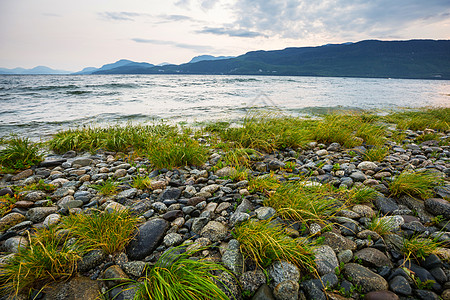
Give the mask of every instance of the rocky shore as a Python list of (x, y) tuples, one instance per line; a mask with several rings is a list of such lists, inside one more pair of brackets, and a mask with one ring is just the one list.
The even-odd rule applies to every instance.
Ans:
[[(313, 142), (301, 149), (286, 149), (268, 154), (260, 153), (250, 155), (249, 178), (272, 176), (280, 182), (303, 182), (307, 185), (330, 184), (337, 188), (370, 187), (379, 192), (374, 200), (346, 206), (326, 221), (332, 226), (317, 223), (303, 224), (279, 218), (275, 209), (264, 205), (264, 193), (253, 191), (249, 188), (249, 180), (230, 180), (233, 169), (227, 166), (220, 168), (214, 167), (226, 153), (216, 149), (210, 150), (208, 161), (201, 167), (190, 166), (174, 169), (154, 169), (146, 159), (137, 157), (131, 160), (117, 153), (99, 151), (95, 154), (68, 152), (63, 155), (50, 154), (37, 166), (14, 175), (4, 174), (1, 179), (0, 197), (9, 194), (14, 197), (13, 186), (28, 186), (41, 180), (56, 187), (55, 191), (35, 190), (21, 191), (13, 209), (0, 219), (0, 264), (4, 264), (22, 247), (27, 247), (27, 232), (59, 223), (64, 216), (95, 210), (111, 212), (127, 209), (134, 216), (138, 217), (138, 232), (132, 239), (124, 252), (109, 255), (100, 250), (89, 251), (78, 263), (77, 274), (66, 281), (53, 284), (30, 296), (18, 294), (14, 299), (95, 299), (104, 292), (103, 299), (134, 299), (133, 289), (123, 284), (125, 278), (139, 280), (167, 249), (181, 245), (191, 248), (208, 246), (201, 254), (222, 264), (234, 274), (227, 279), (227, 288), (223, 287), (231, 299), (367, 299), (450, 299), (450, 148), (439, 144), (439, 140), (430, 140), (419, 144), (414, 141), (424, 132), (407, 130), (403, 144), (391, 143), (388, 155), (380, 162), (364, 161), (364, 146), (347, 149), (337, 143), (323, 144)], [(278, 260), (263, 268), (244, 256), (233, 233), (235, 227), (251, 219), (258, 220), (272, 220), (287, 226), (291, 238), (305, 237), (318, 243), (314, 249), (316, 268), (315, 274), (306, 274), (291, 262)], [(393, 197), (389, 188), (391, 180), (405, 170), (427, 170), (444, 180), (444, 184), (435, 188), (433, 196), (423, 200), (406, 195)], [(407, 257), (402, 251), (404, 239), (418, 236), (438, 240), (439, 246), (435, 253), (423, 258)], [(367, 228), (372, 218), (387, 216), (392, 227), (390, 233), (383, 236)], [(105, 196), (91, 186), (108, 180), (118, 181), (118, 194)], [(138, 175), (151, 177), (151, 187), (142, 190), (132, 187), (132, 182)], [(440, 139), (448, 139), (448, 133), (442, 135)]]

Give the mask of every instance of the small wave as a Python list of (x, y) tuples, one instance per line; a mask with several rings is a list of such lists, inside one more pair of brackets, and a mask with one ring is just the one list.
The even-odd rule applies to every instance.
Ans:
[(31, 91), (47, 91), (56, 90), (67, 89), (71, 89), (78, 88), (78, 86), (74, 85), (50, 85), (46, 86), (32, 86), (34, 87), (27, 86), (23, 87), (22, 90)]
[(225, 79), (224, 82), (228, 83), (247, 82), (257, 82), (261, 81), (261, 80), (254, 78), (233, 78), (231, 79)]
[(80, 95), (92, 93), (92, 91), (85, 91), (82, 90), (78, 91), (67, 91), (66, 94), (75, 95)]
[(107, 84), (91, 85), (87, 85), (84, 87), (91, 88), (129, 88), (139, 88), (139, 85), (131, 83), (109, 83)]

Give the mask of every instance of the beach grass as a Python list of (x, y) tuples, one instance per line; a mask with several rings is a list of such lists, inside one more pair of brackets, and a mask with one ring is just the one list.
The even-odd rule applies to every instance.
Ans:
[(226, 288), (226, 283), (221, 281), (221, 277), (217, 274), (229, 272), (220, 264), (204, 259), (196, 259), (190, 258), (196, 255), (198, 251), (192, 252), (179, 252), (183, 248), (177, 247), (168, 250), (161, 256), (152, 268), (148, 269), (145, 275), (137, 284), (137, 291), (135, 299), (174, 300), (188, 300), (192, 299), (203, 300), (215, 299), (222, 300), (228, 300), (229, 298), (224, 291), (219, 288), (217, 282)]
[(424, 259), (430, 255), (436, 252), (436, 251), (443, 243), (436, 240), (437, 239), (432, 239), (421, 237), (416, 235), (410, 238), (403, 238), (403, 244), (402, 251), (408, 258), (412, 256), (413, 258), (418, 259)]
[(118, 189), (119, 182), (115, 181), (111, 178), (110, 178), (105, 181), (95, 184), (89, 186), (95, 190), (97, 190), (100, 195), (107, 196), (113, 195), (117, 193)]
[(28, 168), (39, 163), (42, 159), (42, 155), (40, 153), (40, 145), (36, 143), (31, 142), (28, 138), (22, 138), (15, 136), (5, 141), (6, 147), (0, 151), (0, 172), (2, 173), (15, 172), (19, 170), (23, 170)]
[(367, 229), (375, 232), (382, 236), (392, 233), (392, 232), (394, 228), (394, 224), (392, 219), (385, 217), (373, 217), (370, 223), (368, 224)]
[(431, 128), (440, 131), (446, 131), (450, 129), (450, 108), (436, 107), (437, 108), (411, 109), (405, 110), (398, 112), (394, 112), (389, 114), (385, 118), (388, 122), (395, 123), (399, 129), (422, 130), (427, 128)]
[(390, 191), (393, 196), (407, 195), (413, 197), (418, 197), (422, 199), (426, 199), (432, 197), (434, 194), (434, 187), (438, 186), (444, 183), (443, 178), (439, 177), (438, 175), (427, 170), (419, 171), (415, 171), (406, 170), (394, 178), (389, 187)]
[(76, 263), (80, 256), (84, 251), (83, 247), (78, 243), (70, 243), (67, 235), (56, 234), (57, 227), (53, 227), (49, 229), (39, 229), (32, 235), (28, 235), (29, 246), (19, 247), (18, 253), (8, 260), (2, 267), (0, 274), (0, 294), (5, 295), (17, 295), (19, 292), (28, 290), (32, 288), (42, 286), (57, 280), (61, 280), (69, 278), (76, 270)]
[(374, 161), (381, 162), (388, 154), (389, 156), (389, 148), (385, 146), (375, 146), (375, 147), (368, 149), (364, 154), (364, 159), (370, 161)]
[(267, 220), (259, 221), (252, 219), (235, 227), (233, 234), (240, 244), (240, 248), (244, 256), (249, 258), (259, 265), (268, 266), (274, 261), (279, 260), (285, 260), (294, 264), (303, 270), (310, 272), (314, 272), (315, 268), (313, 249), (313, 245), (306, 240), (301, 238), (295, 239), (289, 237), (285, 232), (283, 226), (273, 221)]

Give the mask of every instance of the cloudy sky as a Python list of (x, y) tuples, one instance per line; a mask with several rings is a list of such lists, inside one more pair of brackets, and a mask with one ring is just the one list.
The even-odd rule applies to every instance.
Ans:
[(367, 39), (394, 40), (415, 39), (450, 39), (450, 0), (230, 0), (5, 0), (0, 0), (0, 67), (22, 67), (29, 68), (39, 65), (45, 65), (53, 68), (76, 71), (88, 66), (96, 67), (124, 58), (158, 64), (163, 62), (180, 63), (187, 62), (194, 56), (203, 54), (220, 55), (239, 55), (252, 50), (269, 50), (290, 47), (315, 46), (331, 43), (352, 42)]

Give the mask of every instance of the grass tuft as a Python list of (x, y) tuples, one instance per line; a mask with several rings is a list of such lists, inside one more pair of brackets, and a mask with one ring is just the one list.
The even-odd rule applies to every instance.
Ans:
[(62, 228), (70, 230), (71, 234), (84, 244), (91, 249), (101, 249), (110, 254), (118, 252), (124, 249), (127, 244), (131, 239), (136, 228), (137, 219), (129, 214), (127, 211), (103, 212), (95, 211), (90, 214), (83, 214), (71, 215), (63, 219), (61, 223)]
[(424, 171), (419, 171), (415, 172), (411, 171), (405, 171), (398, 175), (392, 182), (389, 187), (390, 191), (393, 196), (398, 196), (404, 194), (414, 197), (416, 196), (422, 199), (426, 199), (432, 197), (434, 193), (434, 187), (443, 184), (443, 179), (439, 177), (435, 174), (426, 170)]
[(151, 183), (152, 183), (151, 179), (147, 176), (144, 176), (138, 175), (134, 178), (132, 183), (131, 186), (137, 189), (145, 190), (151, 188)]
[(112, 179), (108, 179), (102, 183), (90, 185), (90, 187), (96, 190), (102, 195), (106, 196), (115, 194), (116, 192), (117, 194), (119, 182), (117, 182)]
[(414, 236), (409, 239), (403, 239), (403, 245), (402, 250), (404, 254), (408, 257), (412, 256), (416, 259), (421, 258), (423, 259), (432, 254), (443, 244), (435, 239), (422, 238), (418, 236)]
[(198, 260), (189, 258), (198, 252), (186, 252), (179, 254), (180, 246), (167, 251), (160, 257), (156, 263), (145, 275), (143, 282), (138, 282), (138, 290), (135, 299), (174, 300), (188, 300), (192, 299), (205, 300), (212, 299), (227, 300), (230, 298), (216, 285), (215, 281), (220, 283), (219, 276), (212, 274), (219, 272), (228, 272), (222, 265), (203, 259)]
[(389, 153), (389, 148), (384, 146), (377, 146), (367, 150), (364, 154), (364, 160), (381, 162)]
[(40, 285), (44, 285), (53, 281), (69, 278), (76, 271), (76, 263), (83, 251), (79, 244), (75, 243), (69, 243), (67, 236), (56, 234), (56, 228), (40, 229), (33, 235), (28, 237), (29, 247), (20, 247), (18, 253), (9, 260), (2, 268), (0, 272), (0, 294), (7, 295), (15, 294), (16, 295), (20, 292)]
[(6, 141), (6, 148), (0, 151), (0, 169), (2, 173), (13, 172), (20, 170), (26, 169), (32, 166), (37, 164), (42, 161), (42, 157), (39, 152), (39, 148), (38, 144), (33, 143), (27, 138), (21, 138), (13, 136), (11, 139)]
[(314, 256), (311, 244), (302, 239), (293, 239), (286, 235), (282, 226), (268, 220), (264, 221), (250, 220), (234, 228), (234, 237), (240, 242), (242, 254), (250, 258), (256, 263), (265, 267), (269, 265), (276, 260), (286, 260), (309, 272), (313, 272), (315, 268)]
[(385, 217), (374, 217), (369, 224), (368, 223), (367, 229), (378, 233), (381, 237), (382, 236), (392, 233), (392, 232), (394, 228), (394, 224), (393, 220)]
[(422, 130), (427, 128), (431, 128), (440, 131), (446, 131), (450, 129), (450, 108), (426, 108), (428, 109), (414, 110), (409, 110), (398, 112), (393, 113), (385, 117), (387, 121), (395, 123), (399, 129)]

